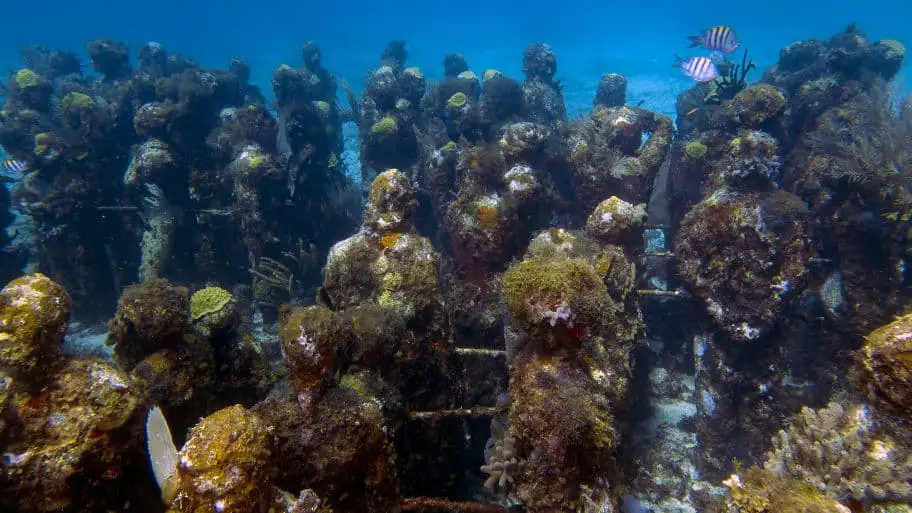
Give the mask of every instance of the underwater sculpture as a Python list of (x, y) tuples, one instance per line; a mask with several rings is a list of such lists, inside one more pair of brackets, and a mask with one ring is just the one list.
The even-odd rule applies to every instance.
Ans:
[[(661, 363), (649, 373), (660, 415), (681, 415), (678, 427), (659, 427), (654, 435), (663, 441), (646, 450), (645, 464), (652, 474), (643, 476), (636, 495), (645, 502), (670, 505), (679, 502), (714, 505), (712, 486), (725, 479), (732, 500), (727, 511), (769, 511), (785, 507), (774, 502), (776, 495), (812, 490), (819, 494), (814, 507), (834, 511), (833, 499), (855, 511), (877, 510), (890, 499), (862, 499), (818, 486), (809, 488), (803, 483), (809, 476), (748, 470), (729, 479), (732, 455), (742, 446), (746, 454), (764, 454), (781, 442), (769, 439), (805, 407), (823, 408), (837, 391), (856, 388), (847, 381), (863, 335), (901, 310), (905, 295), (900, 260), (908, 239), (890, 203), (901, 205), (905, 187), (898, 184), (905, 169), (897, 164), (890, 173), (877, 166), (860, 171), (873, 187), (827, 176), (854, 168), (832, 165), (846, 142), (866, 141), (890, 127), (901, 132), (901, 114), (890, 113), (884, 104), (866, 100), (883, 92), (883, 81), (895, 75), (896, 46), (889, 42), (870, 41), (854, 26), (826, 41), (797, 42), (782, 51), (779, 64), (769, 69), (759, 84), (747, 85), (728, 99), (710, 95), (707, 86), (697, 86), (679, 96), (679, 138), (671, 150), (669, 218), (676, 233), (673, 255), (686, 291), (696, 296), (708, 327), (695, 323), (686, 347), (675, 350), (693, 356), (693, 369), (682, 371), (672, 357), (653, 353)], [(881, 120), (879, 124), (863, 122), (861, 117), (844, 117), (838, 137), (827, 114), (863, 113)], [(858, 472), (854, 487), (882, 486), (883, 477)], [(867, 162), (891, 162), (901, 144)], [(752, 245), (765, 239), (770, 251), (762, 257)], [(904, 462), (908, 449), (899, 446), (890, 455)], [(694, 441), (691, 447), (669, 445), (676, 437)], [(866, 410), (880, 426), (887, 412)], [(693, 410), (676, 413), (670, 409), (684, 400)], [(685, 386), (669, 389), (672, 375)], [(820, 429), (832, 432), (839, 425), (836, 421)], [(732, 295), (722, 302), (712, 296), (722, 293)], [(747, 318), (774, 320), (741, 324)], [(668, 485), (670, 476), (678, 476), (679, 485)], [(681, 311), (681, 307), (664, 307), (665, 312)], [(711, 211), (730, 213), (713, 219)], [(695, 469), (702, 478), (685, 477)], [(861, 446), (871, 449), (872, 438)], [(818, 466), (807, 474), (823, 472)]]
[[(153, 43), (143, 47), (134, 67), (123, 44), (93, 41), (89, 53), (100, 78), (83, 77), (64, 53), (31, 49), (25, 68), (15, 72), (0, 123), (0, 144), (30, 166), (14, 196), (38, 225), (37, 264), (62, 283), (34, 274), (10, 282), (0, 296), (0, 505), (22, 511), (117, 509), (129, 500), (133, 511), (493, 512), (612, 511), (901, 511), (909, 502), (908, 361), (908, 305), (909, 109), (890, 110), (883, 82), (894, 76), (905, 53), (894, 41), (870, 41), (853, 26), (828, 41), (795, 42), (757, 84), (748, 84), (749, 58), (712, 83), (695, 86), (679, 97), (678, 120), (625, 104), (626, 80), (605, 74), (589, 116), (567, 121), (553, 49), (533, 44), (523, 54), (523, 82), (492, 69), (476, 75), (461, 54), (445, 56), (439, 83), (408, 66), (404, 42), (390, 42), (360, 96), (345, 111), (336, 104), (336, 83), (313, 42), (302, 46), (302, 67), (281, 66), (272, 74), (277, 114), (266, 109), (243, 60), (232, 60), (227, 71), (205, 70)], [(109, 296), (111, 362), (70, 356), (61, 350), (71, 302), (72, 297)], [(342, 119), (355, 120), (361, 134), (363, 214), (340, 163)], [(97, 239), (98, 220), (111, 240)]]
[(483, 469), (491, 476), (485, 485), (512, 503), (523, 504), (529, 512), (562, 511), (597, 512), (611, 504), (617, 469), (615, 451), (629, 399), (630, 351), (643, 325), (633, 293), (636, 271), (621, 247), (587, 240), (586, 236), (558, 229), (540, 233), (534, 238), (523, 261), (510, 266), (504, 276), (503, 292), (509, 313), (507, 332), (507, 357), (510, 370), (510, 408), (502, 431)]
[[(101, 311), (114, 305), (123, 288), (134, 280), (147, 281), (186, 271), (188, 275), (199, 272), (203, 280), (236, 282), (263, 258), (279, 259), (305, 242), (324, 256), (331, 242), (353, 230), (357, 223), (357, 193), (341, 167), (341, 120), (332, 75), (321, 65), (315, 44), (304, 45), (307, 65), (299, 69), (283, 66), (276, 70), (273, 85), (279, 104), (278, 120), (266, 109), (262, 93), (249, 83), (250, 69), (243, 60), (233, 59), (228, 70), (207, 70), (153, 42), (142, 47), (137, 68), (130, 66), (126, 47), (120, 42), (100, 40), (88, 45), (93, 67), (103, 74), (100, 78), (86, 76), (59, 53), (35, 48), (24, 54), (27, 67), (16, 72), (0, 123), (0, 144), (14, 158), (27, 164), (29, 170), (16, 188), (13, 200), (36, 224), (29, 255), (41, 269), (52, 273), (77, 299), (93, 297), (96, 301), (77, 301), (77, 314), (95, 315), (89, 304)], [(243, 256), (249, 264), (240, 271), (228, 263)]]
[(144, 500), (150, 489), (142, 478), (145, 471), (140, 419), (147, 403), (146, 395), (125, 372), (104, 361), (92, 359), (75, 359), (63, 355), (62, 343), (68, 321), (71, 299), (62, 287), (44, 275), (32, 273), (12, 281), (0, 291), (0, 437), (3, 443), (4, 460), (0, 468), (0, 506), (20, 511), (103, 510), (129, 500)]

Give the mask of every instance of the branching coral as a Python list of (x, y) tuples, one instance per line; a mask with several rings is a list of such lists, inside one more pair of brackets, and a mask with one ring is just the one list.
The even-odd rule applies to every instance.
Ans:
[(512, 434), (508, 433), (504, 422), (496, 418), (492, 422), (492, 436), (485, 449), (485, 456), (486, 464), (481, 467), (481, 471), (489, 475), (484, 484), (486, 488), (510, 505), (521, 503), (515, 491), (515, 485), (514, 481), (520, 470), (520, 462), (516, 449), (516, 440)]
[(866, 504), (892, 502), (907, 502), (912, 500), (912, 454), (907, 445), (908, 435), (895, 437), (880, 424), (866, 407), (851, 403), (845, 407), (834, 401), (826, 407), (817, 411), (805, 407), (788, 428), (779, 432), (773, 439), (773, 450), (768, 453), (764, 468), (777, 476), (802, 480), (837, 500), (855, 500)]

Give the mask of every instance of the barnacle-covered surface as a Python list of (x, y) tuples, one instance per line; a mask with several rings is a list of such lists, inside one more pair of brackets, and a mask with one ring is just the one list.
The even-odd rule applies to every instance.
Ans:
[[(569, 117), (554, 47), (533, 42), (520, 54), (523, 76), (473, 68), (462, 53), (442, 57), (442, 75), (413, 66), (404, 40), (389, 41), (360, 87), (350, 87), (328, 71), (316, 42), (303, 43), (299, 61), (273, 69), (271, 103), (253, 83), (247, 62), (234, 57), (224, 69), (208, 69), (153, 42), (134, 52), (118, 40), (95, 40), (85, 47), (92, 75), (75, 54), (31, 46), (6, 81), (0, 131), (11, 193), (0, 187), (0, 227), (9, 226), (8, 208), (18, 209), (17, 232), (0, 233), (0, 277), (12, 279), (0, 293), (0, 507), (12, 511), (253, 511), (393, 513), (398, 511), (663, 512), (907, 511), (910, 495), (910, 223), (912, 216), (912, 103), (889, 94), (906, 52), (901, 42), (870, 40), (854, 25), (826, 40), (797, 41), (783, 49), (776, 64), (760, 74), (746, 50), (717, 60), (721, 78), (692, 86), (678, 96), (676, 119), (627, 103), (627, 77), (605, 70), (588, 113)], [(170, 430), (179, 462), (158, 491), (143, 450), (140, 419), (156, 405), (158, 431)], [(358, 154), (361, 184), (347, 166)]]

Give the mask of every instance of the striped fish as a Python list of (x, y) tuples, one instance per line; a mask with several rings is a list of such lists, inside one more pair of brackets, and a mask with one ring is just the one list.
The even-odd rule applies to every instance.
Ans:
[(704, 30), (700, 36), (689, 36), (688, 38), (692, 43), (690, 47), (702, 46), (706, 49), (720, 51), (724, 53), (729, 53), (735, 50), (740, 46), (740, 42), (737, 36), (731, 27), (725, 25), (721, 25)]
[(704, 57), (692, 57), (686, 60), (678, 57), (675, 66), (681, 68), (687, 76), (698, 82), (709, 82), (716, 79), (720, 76), (718, 69), (711, 59)]
[(28, 163), (22, 160), (10, 159), (4, 159), (0, 164), (0, 179), (17, 180), (26, 172), (28, 171)]

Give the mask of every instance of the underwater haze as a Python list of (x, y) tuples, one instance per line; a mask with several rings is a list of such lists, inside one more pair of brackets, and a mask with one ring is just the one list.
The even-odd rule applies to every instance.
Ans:
[[(644, 99), (644, 106), (670, 113), (674, 96), (688, 85), (671, 67), (687, 36), (719, 23), (734, 26), (761, 70), (775, 62), (780, 48), (797, 39), (823, 37), (856, 22), (873, 38), (912, 39), (912, 5), (902, 0), (851, 1), (803, 1), (723, 2), (714, 5), (666, 0), (645, 3), (583, 1), (568, 3), (467, 1), (459, 4), (409, 1), (357, 2), (275, 2), (260, 4), (235, 0), (216, 2), (167, 0), (150, 4), (118, 4), (95, 0), (76, 2), (53, 0), (42, 3), (39, 10), (30, 2), (9, 0), (3, 10), (6, 25), (0, 33), (0, 62), (11, 68), (17, 67), (19, 49), (30, 43), (80, 52), (87, 40), (104, 37), (122, 40), (133, 49), (149, 41), (159, 42), (171, 51), (189, 55), (204, 66), (222, 66), (232, 57), (241, 56), (252, 64), (252, 81), (267, 91), (272, 69), (282, 63), (296, 63), (300, 41), (317, 41), (334, 72), (358, 89), (377, 52), (390, 38), (407, 41), (411, 64), (427, 70), (429, 78), (439, 78), (442, 55), (463, 52), (473, 70), (496, 68), (516, 77), (522, 73), (519, 56), (524, 46), (535, 41), (550, 44), (560, 58), (559, 76), (566, 87), (570, 113), (579, 114), (588, 106), (602, 73), (615, 72), (629, 76), (632, 104)], [(902, 77), (909, 79), (908, 66)]]
[(0, 72), (0, 513), (912, 513), (912, 125), (910, 0), (705, 2), (299, 2), (27, 2), (2, 0)]

